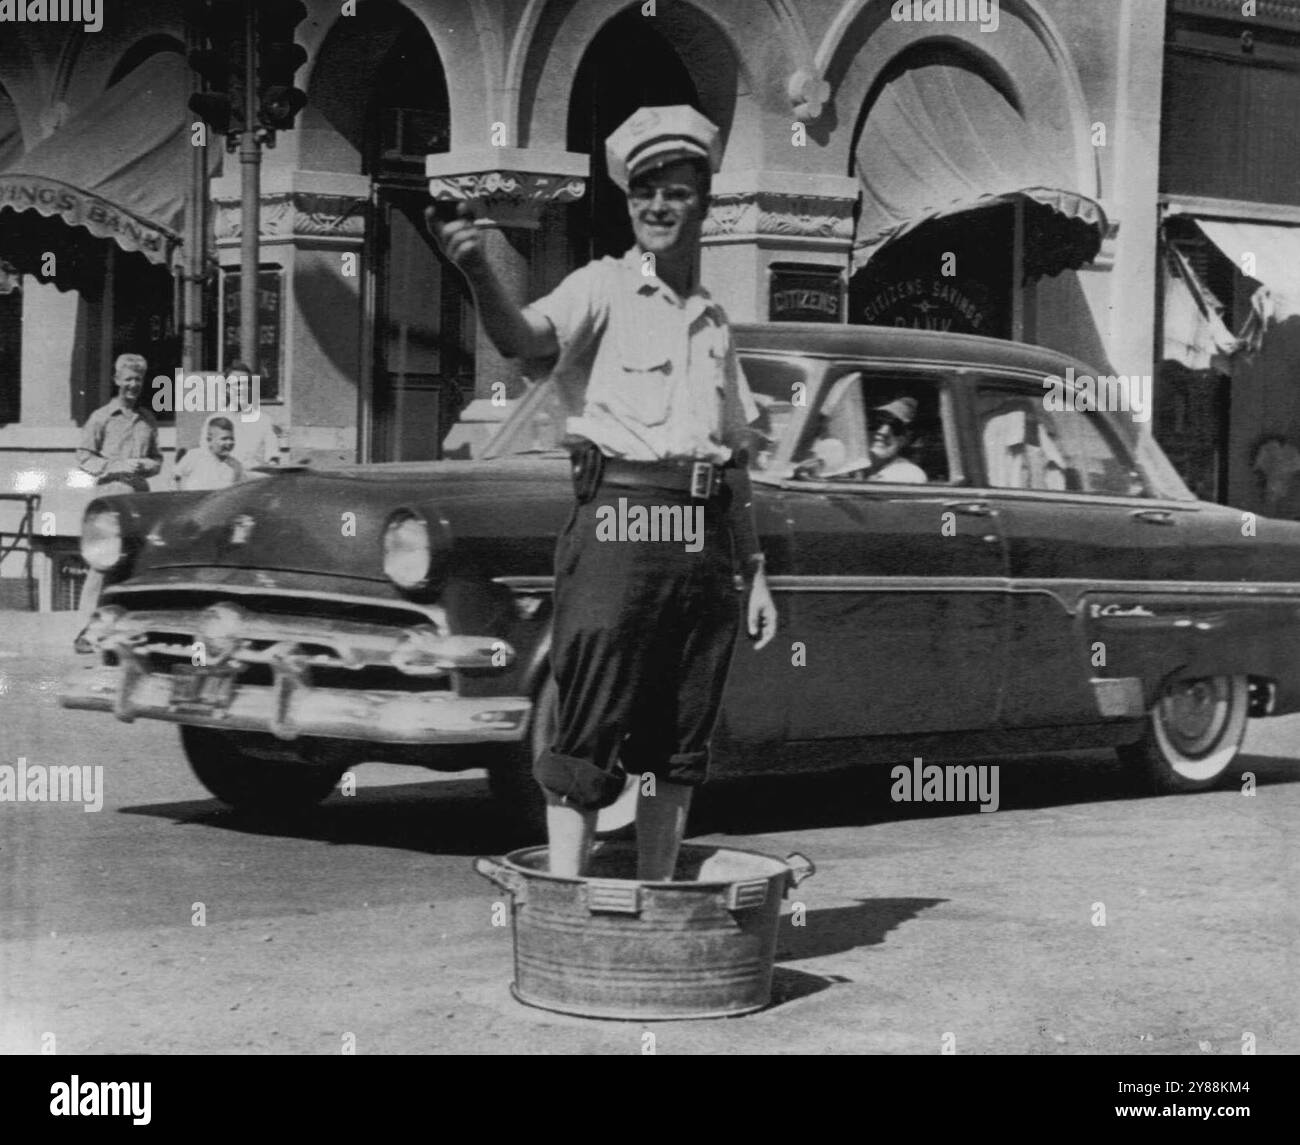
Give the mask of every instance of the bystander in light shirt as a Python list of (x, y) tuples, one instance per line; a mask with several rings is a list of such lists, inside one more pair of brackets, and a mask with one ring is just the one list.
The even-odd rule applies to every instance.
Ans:
[[(90, 414), (83, 428), (81, 442), (76, 455), (79, 468), (97, 477), (97, 483), (121, 482), (138, 491), (147, 492), (149, 488), (147, 477), (160, 471), (162, 459), (157, 440), (157, 425), (151, 414), (139, 407), (129, 410), (116, 397)], [(127, 472), (116, 468), (116, 463), (134, 459), (145, 459), (153, 463), (146, 471)]]
[[(561, 350), (549, 372), (565, 412), (569, 439), (589, 439), (608, 456), (635, 461), (702, 460), (724, 465), (747, 440), (747, 428), (760, 414), (737, 360), (725, 313), (699, 285), (684, 300), (656, 276), (643, 274), (642, 252), (635, 246), (619, 259), (604, 257), (571, 273), (556, 289), (527, 308), (549, 319)], [(544, 375), (546, 363), (529, 363), (530, 374)]]
[(175, 466), (172, 475), (180, 490), (189, 491), (220, 489), (243, 480), (244, 475), (242, 465), (232, 456), (221, 458), (214, 455), (207, 448), (197, 448), (189, 451)]

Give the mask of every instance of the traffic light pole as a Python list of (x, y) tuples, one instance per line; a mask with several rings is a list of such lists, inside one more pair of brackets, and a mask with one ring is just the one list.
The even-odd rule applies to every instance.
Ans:
[(257, 136), (257, 47), (255, 0), (244, 0), (245, 37), (244, 128), (240, 135), (241, 191), (240, 352), (243, 360), (254, 374), (260, 370), (257, 340), (257, 315), (260, 215), (260, 176), (261, 148)]

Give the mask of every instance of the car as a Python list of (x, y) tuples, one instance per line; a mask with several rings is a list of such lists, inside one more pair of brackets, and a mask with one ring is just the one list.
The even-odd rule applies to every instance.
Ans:
[[(1116, 384), (1082, 390), (1097, 372), (1049, 349), (982, 337), (905, 329), (807, 324), (736, 325), (736, 346), (762, 415), (749, 459), (759, 530), (782, 627), (762, 652), (739, 639), (714, 742), (713, 775), (728, 776), (1107, 747), (1158, 792), (1203, 790), (1226, 776), (1250, 718), (1300, 711), (1300, 527), (1195, 499), (1132, 409), (1088, 409), (1118, 402)], [(545, 381), (530, 389), (476, 460), (293, 468), (216, 492), (108, 496), (89, 503), (81, 550), (108, 585), (88, 634), (98, 659), (73, 673), (60, 693), (63, 707), (179, 724), (182, 753), (209, 792), (233, 806), (264, 810), (306, 805), (327, 796), (346, 768), (373, 759), (447, 771), (486, 767), (492, 791), (535, 829), (541, 805), (530, 762), (552, 737), (558, 700), (549, 668), (553, 545), (574, 503), (558, 399)], [(883, 407), (912, 414), (908, 481), (871, 480), (868, 428)], [(636, 796), (633, 788), (601, 825), (615, 828)]]

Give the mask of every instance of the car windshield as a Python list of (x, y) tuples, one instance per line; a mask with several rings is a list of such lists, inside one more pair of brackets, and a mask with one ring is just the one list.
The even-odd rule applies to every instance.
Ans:
[[(803, 405), (810, 386), (812, 367), (799, 358), (772, 357), (741, 354), (742, 368), (759, 410), (759, 418), (751, 428), (753, 436), (749, 450), (751, 472), (762, 474), (771, 468), (796, 418), (797, 405)], [(565, 441), (565, 418), (559, 397), (548, 378), (534, 386), (520, 401), (482, 453), (483, 458), (567, 452)]]

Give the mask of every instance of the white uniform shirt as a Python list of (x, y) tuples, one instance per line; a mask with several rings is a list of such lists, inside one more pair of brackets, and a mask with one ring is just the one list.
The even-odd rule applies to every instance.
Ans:
[(760, 415), (737, 359), (725, 313), (699, 285), (684, 300), (657, 277), (643, 274), (641, 253), (635, 246), (620, 259), (605, 256), (570, 274), (557, 288), (528, 308), (550, 320), (561, 348), (550, 373), (566, 416), (567, 435), (592, 441), (608, 456), (640, 461), (676, 459), (704, 460), (723, 465), (747, 440), (746, 427)]

